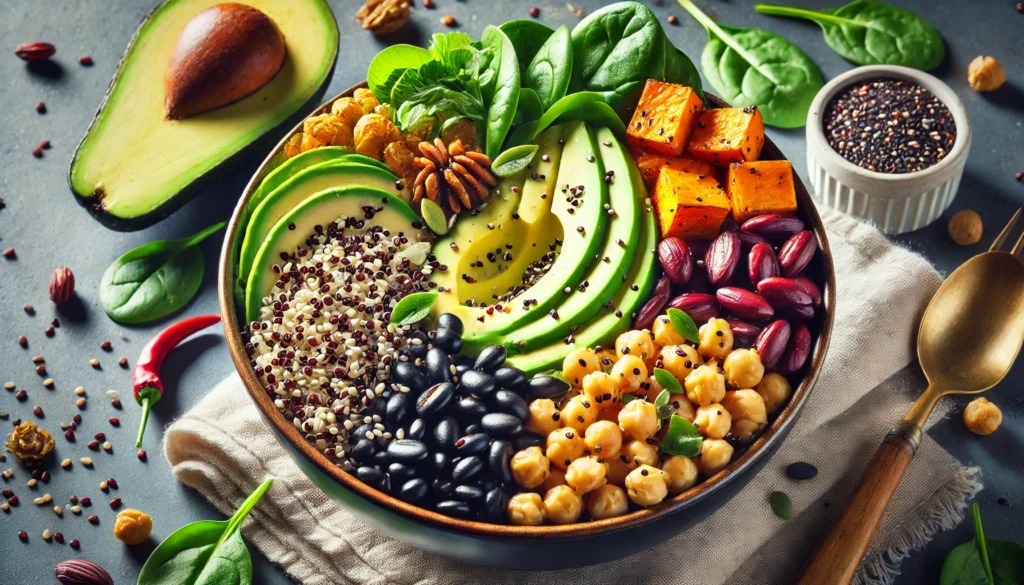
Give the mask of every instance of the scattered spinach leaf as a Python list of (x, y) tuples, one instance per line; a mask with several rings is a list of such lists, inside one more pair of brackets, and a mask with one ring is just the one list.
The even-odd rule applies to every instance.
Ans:
[(571, 34), (567, 26), (563, 25), (555, 31), (540, 48), (529, 64), (521, 85), (536, 92), (544, 108), (549, 108), (560, 99), (565, 96), (568, 88), (573, 67), (573, 52)]
[(699, 331), (693, 319), (686, 313), (680, 309), (670, 308), (666, 312), (674, 329), (687, 340), (694, 343), (699, 343)]
[(671, 394), (680, 394), (684, 392), (683, 388), (678, 380), (669, 372), (661, 368), (654, 368), (654, 376), (659, 385)]
[(225, 521), (201, 521), (189, 524), (175, 531), (154, 550), (142, 568), (137, 585), (179, 585), (185, 583), (193, 585), (252, 585), (252, 561), (239, 529), (244, 519), (270, 487), (274, 479), (268, 479), (261, 484), (243, 503), (232, 517)]
[(761, 29), (728, 27), (715, 22), (689, 0), (678, 0), (679, 4), (691, 14), (707, 31), (708, 41), (702, 54), (702, 69), (712, 86), (720, 93), (722, 98), (733, 106), (758, 106), (766, 124), (782, 128), (804, 127), (811, 102), (823, 83), (821, 73), (815, 64), (798, 46), (778, 35)]
[(487, 68), (493, 72), (491, 86), (485, 85), (484, 99), (487, 104), (485, 143), (485, 154), (492, 159), (498, 155), (514, 119), (517, 109), (520, 90), (520, 72), (514, 46), (504, 32), (493, 26), (487, 26), (484, 30), (481, 40), (482, 45), (494, 54)]
[(148, 243), (125, 253), (109, 266), (102, 277), (99, 289), (100, 300), (107, 315), (116, 322), (123, 324), (140, 324), (164, 317), (180, 309), (192, 299), (201, 286), (204, 272), (204, 261), (198, 244), (212, 234), (224, 227), (225, 223), (220, 222), (190, 237), (177, 240), (160, 240)]
[(515, 50), (520, 68), (521, 76), (525, 76), (526, 70), (537, 51), (555, 31), (535, 20), (521, 19), (506, 22), (499, 27), (504, 32), (511, 42)]
[(533, 144), (528, 144), (510, 148), (504, 151), (495, 158), (492, 162), (491, 170), (494, 175), (500, 177), (504, 177), (512, 175), (524, 169), (531, 163), (540, 146)]
[(777, 491), (773, 491), (770, 495), (770, 502), (773, 512), (780, 518), (786, 520), (790, 519), (792, 516), (792, 504), (788, 495), (783, 492)]
[[(406, 44), (398, 44), (386, 48), (377, 54), (372, 61), (367, 71), (367, 80), (369, 88), (381, 103), (390, 102), (390, 91), (379, 91), (396, 71), (403, 72), (408, 69), (416, 69), (432, 59), (431, 53), (424, 48)], [(399, 72), (398, 77), (402, 76)]]
[(941, 36), (935, 28), (922, 18), (907, 10), (872, 0), (857, 0), (849, 4), (835, 9), (820, 11), (760, 4), (755, 6), (756, 10), (763, 14), (800, 18), (813, 21), (821, 27), (826, 41), (830, 47), (845, 58), (860, 65), (883, 64), (900, 65), (925, 70), (933, 69), (941, 63), (946, 52)]
[(537, 120), (525, 124), (515, 130), (508, 140), (508, 147), (532, 143), (536, 136), (555, 123), (578, 120), (591, 122), (608, 127), (621, 140), (625, 141), (625, 127), (618, 115), (605, 103), (603, 95), (595, 92), (579, 92), (570, 94), (561, 99), (550, 108)]
[(976, 537), (970, 542), (962, 544), (951, 551), (944, 562), (940, 577), (940, 585), (1011, 585), (1024, 583), (1024, 544), (1008, 541), (985, 538), (978, 503), (973, 503), (972, 508), (972, 515)]
[(410, 294), (402, 298), (393, 309), (391, 317), (391, 322), (399, 326), (404, 326), (419, 322), (427, 317), (438, 297), (438, 293), (434, 292), (421, 292)]
[(660, 446), (661, 451), (670, 455), (678, 455), (690, 457), (696, 457), (700, 452), (703, 438), (694, 425), (678, 415), (672, 414), (669, 420), (669, 426)]

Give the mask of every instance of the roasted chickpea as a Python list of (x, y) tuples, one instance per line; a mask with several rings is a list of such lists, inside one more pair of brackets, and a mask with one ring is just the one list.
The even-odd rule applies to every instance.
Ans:
[(762, 398), (765, 404), (767, 413), (774, 414), (783, 408), (789, 400), (791, 392), (791, 386), (787, 379), (778, 373), (769, 373), (764, 375), (761, 381), (756, 385), (755, 389)]
[(113, 531), (114, 536), (126, 544), (131, 545), (137, 545), (149, 538), (152, 528), (152, 518), (147, 514), (138, 510), (130, 509), (121, 510), (117, 515)]
[(589, 348), (584, 347), (573, 350), (563, 359), (562, 370), (563, 376), (575, 387), (581, 387), (584, 379), (588, 374), (601, 371), (600, 363), (597, 354)]
[(383, 161), (396, 176), (403, 177), (414, 171), (413, 163), (414, 159), (414, 154), (403, 141), (390, 142), (384, 149), (383, 154)]
[(618, 337), (615, 344), (617, 357), (620, 359), (628, 355), (638, 357), (642, 360), (646, 360), (655, 354), (653, 336), (647, 329), (642, 330), (633, 330), (625, 332)]
[(301, 133), (300, 152), (305, 152), (328, 145), (321, 142), (313, 136), (305, 133)]
[(289, 137), (284, 146), (284, 155), (286, 159), (291, 158), (303, 152), (301, 148), (303, 136), (303, 133), (296, 133)]
[(988, 435), (994, 432), (1000, 426), (1002, 419), (1002, 414), (999, 408), (994, 404), (982, 397), (971, 401), (964, 410), (963, 418), (966, 425), (970, 431), (980, 435)]
[(696, 482), (698, 473), (697, 465), (689, 457), (679, 456), (672, 456), (663, 461), (662, 468), (666, 475), (666, 481), (669, 493), (673, 495), (679, 494), (693, 486)]
[(642, 441), (654, 435), (660, 429), (660, 421), (657, 415), (657, 411), (653, 404), (645, 400), (637, 399), (628, 403), (619, 414), (618, 421), (621, 431), (634, 439)]
[(713, 365), (704, 365), (699, 367), (685, 378), (684, 383), (688, 399), (696, 405), (706, 406), (715, 402), (720, 402), (725, 395), (725, 378)]
[(713, 318), (699, 328), (699, 334), (700, 343), (698, 349), (702, 355), (718, 358), (724, 358), (729, 355), (733, 348), (733, 336), (729, 324), (725, 319)]
[(720, 404), (713, 403), (709, 405), (697, 408), (695, 417), (693, 424), (697, 427), (700, 434), (708, 438), (717, 439), (721, 439), (725, 437), (730, 430), (732, 423), (732, 418), (729, 412)]
[(615, 379), (607, 373), (601, 371), (597, 371), (586, 375), (583, 379), (582, 389), (584, 393), (591, 401), (595, 403), (600, 411), (608, 410), (615, 406), (621, 402), (621, 391)]
[(534, 526), (541, 525), (544, 521), (546, 517), (546, 508), (539, 494), (531, 492), (522, 492), (512, 496), (509, 501), (507, 509), (510, 523), (514, 525), (527, 526)]
[(638, 440), (634, 440), (625, 444), (619, 453), (624, 455), (637, 464), (656, 466), (659, 460), (659, 456), (658, 447), (645, 441)]
[(580, 494), (584, 494), (594, 490), (607, 482), (606, 476), (607, 470), (606, 465), (596, 457), (582, 457), (573, 461), (565, 472), (566, 484)]
[(571, 398), (566, 402), (561, 411), (561, 420), (564, 426), (576, 429), (582, 435), (587, 429), (591, 425), (597, 420), (598, 409), (596, 404), (585, 394), (580, 394)]
[(731, 460), (734, 452), (733, 446), (725, 440), (719, 439), (706, 439), (702, 442), (700, 456), (697, 461), (697, 465), (700, 471), (706, 476), (711, 476), (726, 467)]
[(315, 138), (319, 143), (325, 146), (352, 146), (353, 132), (352, 127), (342, 122), (340, 117), (333, 114), (320, 114), (306, 119), (303, 124), (303, 134)]
[(663, 347), (660, 353), (662, 365), (661, 367), (670, 373), (679, 380), (684, 380), (695, 369), (704, 364), (703, 360), (695, 348), (689, 345), (675, 345)]
[(586, 449), (586, 445), (582, 434), (570, 427), (565, 427), (551, 432), (548, 436), (546, 454), (552, 465), (563, 470), (567, 469), (571, 462), (582, 456)]
[(560, 485), (566, 485), (566, 472), (556, 467), (551, 467), (548, 477), (544, 482), (540, 490), (545, 493), (549, 490)]
[(383, 150), (387, 145), (400, 139), (402, 135), (390, 120), (378, 114), (365, 114), (359, 121), (354, 129), (354, 147), (359, 154), (378, 160), (382, 160)]
[(767, 413), (764, 400), (757, 391), (750, 389), (743, 389), (732, 391), (727, 391), (726, 395), (721, 404), (728, 411), (732, 418), (732, 434), (742, 441), (750, 440), (751, 436), (767, 424)]
[(626, 493), (620, 486), (607, 484), (597, 489), (589, 494), (587, 500), (587, 508), (591, 518), (597, 520), (619, 516), (625, 514), (628, 510), (628, 502)]
[(547, 520), (555, 524), (568, 524), (577, 522), (582, 511), (583, 503), (581, 496), (575, 492), (568, 485), (560, 485), (548, 490), (545, 494), (543, 501), (546, 511)]
[(364, 88), (356, 89), (353, 95), (354, 100), (360, 105), (364, 113), (367, 114), (373, 113), (374, 109), (380, 104), (379, 102), (371, 90)]
[(361, 117), (366, 113), (358, 102), (353, 97), (344, 97), (335, 101), (332, 105), (331, 112), (340, 118), (342, 122), (353, 129)]
[(510, 464), (513, 478), (517, 484), (526, 489), (532, 489), (543, 484), (549, 475), (550, 467), (550, 462), (538, 446), (533, 446), (518, 452), (512, 457)]
[(608, 348), (599, 346), (595, 348), (595, 352), (599, 358), (601, 369), (607, 372), (617, 362), (618, 357), (613, 348)]
[(678, 333), (672, 324), (670, 318), (666, 315), (662, 315), (655, 319), (653, 326), (653, 332), (655, 344), (662, 347), (667, 346), (681, 345), (687, 340), (679, 333)]
[(628, 393), (636, 392), (648, 378), (648, 372), (647, 367), (643, 360), (637, 356), (625, 355), (616, 362), (610, 373), (613, 378), (618, 384), (622, 391)]
[(530, 414), (530, 418), (528, 422), (525, 426), (526, 430), (536, 433), (542, 436), (547, 436), (553, 431), (561, 427), (561, 414), (558, 410), (556, 404), (551, 399), (535, 399), (529, 404)]
[(660, 469), (649, 465), (642, 465), (629, 473), (625, 481), (628, 496), (634, 503), (645, 507), (654, 505), (664, 500), (668, 493), (666, 478), (667, 474)]
[(464, 117), (454, 121), (447, 121), (443, 124), (440, 137), (445, 144), (450, 144), (457, 140), (461, 141), (466, 149), (472, 149), (476, 140), (476, 128), (475, 123), (470, 119)]
[(622, 443), (622, 433), (619, 427), (616, 423), (608, 421), (597, 421), (587, 428), (585, 434), (585, 440), (588, 449), (592, 454), (606, 459), (616, 457), (621, 449)]
[(695, 408), (685, 394), (670, 394), (669, 403), (672, 407), (675, 414), (692, 423), (696, 416), (696, 412)]
[(609, 483), (619, 486), (624, 486), (625, 479), (628, 474), (639, 465), (634, 459), (620, 451), (620, 453), (617, 457), (606, 460), (606, 478)]
[(723, 363), (723, 370), (727, 383), (733, 387), (746, 389), (753, 388), (761, 381), (765, 369), (761, 361), (760, 356), (756, 349), (734, 349), (725, 359)]

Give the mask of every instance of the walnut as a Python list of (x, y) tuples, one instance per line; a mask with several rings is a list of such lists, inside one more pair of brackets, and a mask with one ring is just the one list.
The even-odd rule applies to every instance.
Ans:
[(338, 146), (347, 147), (352, 145), (353, 134), (352, 127), (344, 123), (340, 117), (333, 114), (322, 114), (305, 119), (303, 126), (303, 133), (314, 138), (324, 146)]
[(71, 301), (75, 294), (75, 279), (71, 270), (66, 267), (57, 267), (51, 277), (49, 288), (49, 295), (51, 300), (55, 303), (59, 305), (65, 304)]
[(113, 533), (116, 538), (129, 545), (136, 545), (141, 543), (149, 537), (152, 529), (152, 518), (147, 514), (138, 510), (132, 509), (125, 509), (118, 513), (115, 522)]
[(36, 464), (48, 455), (54, 448), (54, 440), (48, 431), (39, 428), (35, 422), (28, 421), (17, 426), (8, 436), (6, 444), (6, 450), (12, 453), (24, 464), (28, 466)]
[(423, 141), (417, 146), (422, 156), (413, 160), (418, 171), (413, 188), (413, 202), (418, 204), (424, 197), (456, 216), (464, 209), (471, 209), (487, 201), (490, 196), (490, 190), (498, 183), (490, 170), (491, 160), (482, 153), (466, 150), (461, 142), (457, 140), (447, 145), (438, 136), (433, 142)]
[(981, 218), (977, 213), (971, 210), (962, 210), (951, 217), (948, 226), (948, 231), (951, 238), (958, 244), (962, 246), (968, 246), (978, 243), (981, 239), (983, 227)]
[(1006, 69), (995, 58), (987, 56), (977, 56), (970, 64), (968, 70), (968, 81), (970, 86), (975, 90), (981, 92), (989, 92), (997, 90), (1003, 85), (1006, 80)]
[(401, 28), (409, 21), (411, 4), (410, 0), (368, 0), (356, 14), (355, 19), (362, 21), (362, 27), (378, 35), (394, 32)]
[(981, 435), (988, 435), (994, 432), (1000, 426), (1002, 419), (1002, 414), (999, 408), (994, 404), (984, 398), (977, 398), (969, 403), (965, 409), (963, 415), (964, 422), (969, 430), (974, 433)]

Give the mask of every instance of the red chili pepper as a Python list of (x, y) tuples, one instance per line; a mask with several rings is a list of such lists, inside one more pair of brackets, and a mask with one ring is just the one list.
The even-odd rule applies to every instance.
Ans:
[(205, 315), (186, 319), (171, 325), (154, 337), (143, 350), (135, 367), (133, 381), (134, 397), (143, 408), (143, 415), (135, 447), (141, 447), (143, 435), (151, 408), (163, 397), (163, 387), (160, 371), (166, 356), (185, 338), (220, 321), (220, 315)]

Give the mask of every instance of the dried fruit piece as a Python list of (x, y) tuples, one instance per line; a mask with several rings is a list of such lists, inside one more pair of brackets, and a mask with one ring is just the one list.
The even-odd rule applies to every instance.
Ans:
[(367, 0), (354, 17), (362, 22), (362, 27), (377, 35), (386, 34), (397, 31), (409, 21), (411, 13), (410, 9), (411, 5), (410, 0)]
[(44, 42), (33, 42), (29, 43), (23, 43), (17, 46), (15, 50), (15, 55), (27, 62), (36, 62), (48, 60), (55, 54), (55, 48), (52, 44)]
[(66, 267), (58, 267), (54, 271), (51, 277), (49, 288), (49, 295), (51, 300), (58, 305), (62, 305), (71, 301), (75, 294), (75, 279), (71, 270)]
[[(64, 585), (114, 585), (110, 574), (97, 564), (83, 559), (71, 559), (60, 563), (56, 566), (55, 573), (58, 582)], [(63, 536), (57, 541), (63, 543)], [(74, 539), (73, 544), (78, 542)]]
[(37, 463), (48, 455), (53, 449), (55, 443), (53, 437), (45, 429), (40, 429), (36, 423), (31, 421), (17, 425), (7, 438), (6, 449), (17, 457), (23, 464), (30, 465)]

